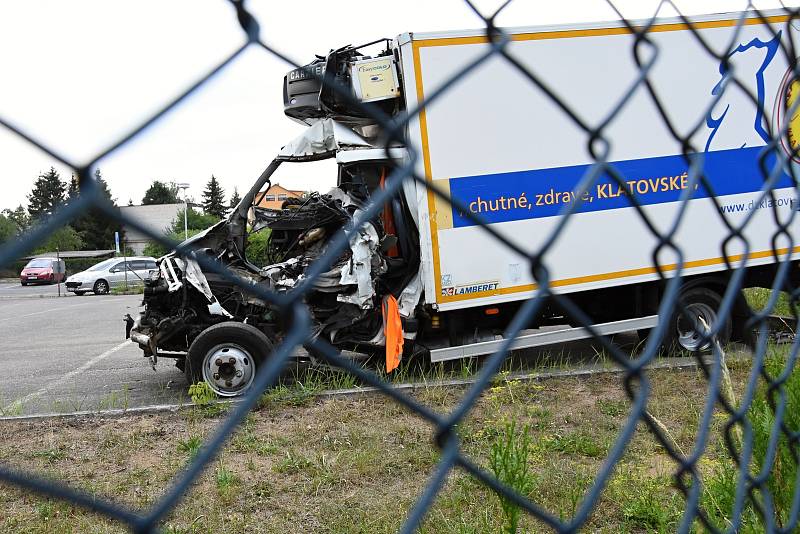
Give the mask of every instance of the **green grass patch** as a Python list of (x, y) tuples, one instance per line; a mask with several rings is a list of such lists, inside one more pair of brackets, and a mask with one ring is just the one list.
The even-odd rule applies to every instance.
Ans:
[[(742, 291), (748, 304), (754, 311), (759, 312), (767, 308), (773, 291), (765, 288), (747, 288)], [(783, 316), (793, 316), (792, 307), (788, 293), (781, 291), (769, 314)], [(795, 302), (794, 307), (795, 313), (800, 309), (799, 304)]]
[(177, 446), (178, 451), (185, 453), (188, 457), (189, 461), (193, 460), (199, 453), (203, 443), (201, 438), (198, 436), (192, 436), (185, 440), (179, 440)]
[(123, 283), (123, 285), (115, 286), (111, 287), (109, 292), (113, 295), (136, 295), (144, 293), (144, 285), (140, 283), (134, 283), (130, 282), (126, 288)]

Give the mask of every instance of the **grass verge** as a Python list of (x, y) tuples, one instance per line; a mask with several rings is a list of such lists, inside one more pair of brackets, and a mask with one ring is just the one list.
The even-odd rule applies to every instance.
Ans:
[(110, 289), (110, 294), (115, 295), (127, 295), (144, 294), (144, 286), (140, 284), (130, 284), (126, 289), (124, 286), (115, 286)]
[[(307, 383), (304, 391), (285, 387), (267, 395), (259, 410), (253, 412), (164, 523), (165, 532), (396, 532), (425, 486), (439, 457), (433, 442), (433, 429), (427, 422), (377, 393), (345, 398), (320, 398)], [(631, 409), (619, 375), (599, 375), (528, 382), (500, 379), (491, 386), (457, 429), (465, 454), (486, 469), (522, 489), (533, 500), (560, 518), (569, 519), (579, 507)], [(87, 491), (139, 509), (154, 504), (172, 477), (188, 462), (215, 430), (225, 407), (214, 405), (173, 413), (79, 420), (9, 421), (0, 424), (0, 461), (8, 466), (67, 481)], [(675, 531), (682, 512), (684, 496), (673, 487), (675, 465), (652, 435), (640, 423), (585, 529), (595, 532)], [(518, 515), (492, 492), (459, 470), (451, 473), (422, 526), (421, 532), (499, 532), (513, 524), (521, 533), (550, 531), (525, 513)], [(44, 498), (7, 486), (0, 486), (0, 530), (7, 532), (111, 532), (124, 530), (118, 525), (65, 503)], [(699, 371), (652, 370), (648, 374), (652, 391), (647, 409), (667, 428), (680, 450), (691, 451), (704, 405), (707, 383)], [(413, 393), (417, 400), (442, 414), (455, 408), (465, 388), (431, 386)], [(722, 440), (723, 418), (715, 416), (707, 454), (699, 469), (712, 480), (717, 466), (728, 459)], [(734, 389), (740, 395), (750, 368), (744, 363), (732, 363), (731, 374)]]

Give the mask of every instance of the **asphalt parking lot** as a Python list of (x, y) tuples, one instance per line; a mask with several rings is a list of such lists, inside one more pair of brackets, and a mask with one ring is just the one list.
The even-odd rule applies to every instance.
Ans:
[[(0, 360), (8, 371), (8, 379), (0, 383), (0, 416), (93, 411), (108, 409), (123, 409), (189, 402), (186, 379), (169, 358), (160, 360), (155, 371), (136, 345), (124, 339), (125, 329), (123, 318), (127, 312), (135, 317), (140, 311), (141, 295), (95, 295), (90, 293), (80, 297), (66, 292), (55, 285), (21, 286), (17, 280), (0, 280)], [(509, 363), (514, 370), (556, 366), (592, 364), (600, 348), (586, 340), (516, 352)], [(638, 343), (635, 334), (621, 334), (616, 341), (630, 350)], [(462, 364), (459, 359), (445, 364), (457, 370)]]
[(0, 280), (0, 299), (4, 298), (25, 297), (57, 297), (60, 293), (62, 297), (69, 296), (74, 298), (74, 294), (66, 292), (65, 286), (56, 284), (50, 285), (34, 285), (22, 286), (18, 280), (10, 279)]
[(72, 295), (57, 297), (58, 288), (54, 286), (20, 286), (18, 282), (2, 281), (0, 285), (0, 360), (7, 371), (6, 379), (0, 385), (0, 407), (5, 415), (82, 411), (115, 408), (127, 408), (188, 401), (183, 373), (166, 361), (161, 362), (154, 372), (136, 345), (125, 340), (124, 314), (137, 314), (142, 296), (88, 295), (79, 297)]

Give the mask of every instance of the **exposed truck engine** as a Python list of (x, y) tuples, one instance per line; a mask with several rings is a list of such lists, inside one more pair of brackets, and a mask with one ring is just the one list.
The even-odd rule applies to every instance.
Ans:
[[(306, 271), (326, 250), (332, 237), (343, 232), (361, 212), (369, 196), (370, 181), (386, 175), (392, 162), (372, 160), (343, 168), (348, 180), (325, 194), (313, 193), (304, 198), (287, 201), (281, 209), (253, 208), (234, 212), (230, 218), (186, 242), (195, 252), (217, 260), (235, 275), (250, 280), (253, 285), (278, 293), (289, 291), (304, 280)], [(239, 393), (252, 379), (254, 368), (248, 362), (269, 355), (255, 346), (243, 352), (249, 357), (220, 352), (225, 360), (212, 371), (199, 360), (193, 369), (190, 347), (211, 326), (226, 324), (229, 332), (237, 333), (234, 322), (250, 326), (268, 338), (270, 347), (281, 338), (285, 320), (266, 302), (242, 289), (217, 273), (203, 270), (197, 262), (171, 253), (160, 259), (158, 272), (145, 281), (145, 312), (131, 324), (131, 337), (155, 363), (158, 356), (175, 357), (191, 381), (206, 380), (221, 395)], [(402, 197), (390, 202), (392, 233), (387, 232), (382, 218), (367, 222), (349, 236), (349, 246), (328, 269), (311, 279), (312, 288), (305, 300), (314, 322), (313, 336), (322, 336), (336, 345), (365, 351), (376, 350), (383, 346), (383, 319), (380, 305), (386, 295), (398, 294), (405, 334), (413, 339), (416, 329), (413, 312), (419, 301), (421, 289), (418, 283), (405, 292), (412, 280), (418, 278), (419, 254), (414, 245), (419, 239), (407, 205)], [(247, 236), (262, 232), (269, 232), (266, 254), (271, 263), (263, 266), (250, 264), (246, 255), (247, 239), (236, 233), (245, 227)], [(248, 211), (252, 219), (248, 222), (241, 219)], [(395, 221), (401, 224), (398, 232)]]

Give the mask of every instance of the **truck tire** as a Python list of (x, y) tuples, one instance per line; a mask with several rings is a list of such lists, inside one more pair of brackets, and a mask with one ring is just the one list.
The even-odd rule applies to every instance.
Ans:
[(223, 397), (231, 397), (244, 394), (252, 384), (259, 365), (267, 359), (273, 350), (273, 344), (265, 334), (251, 325), (230, 321), (209, 327), (197, 336), (189, 348), (185, 363), (184, 373), (190, 385), (204, 380), (216, 394)]
[[(692, 352), (704, 352), (711, 350), (711, 341), (703, 342), (699, 333), (695, 331), (694, 326), (677, 308), (672, 314), (662, 347), (669, 353)], [(695, 316), (701, 316), (710, 325), (716, 324), (720, 319), (717, 313), (723, 298), (715, 291), (706, 287), (693, 287), (683, 292), (680, 297), (688, 312)], [(729, 314), (716, 335), (720, 345), (724, 346), (730, 341), (732, 332), (732, 320)]]

